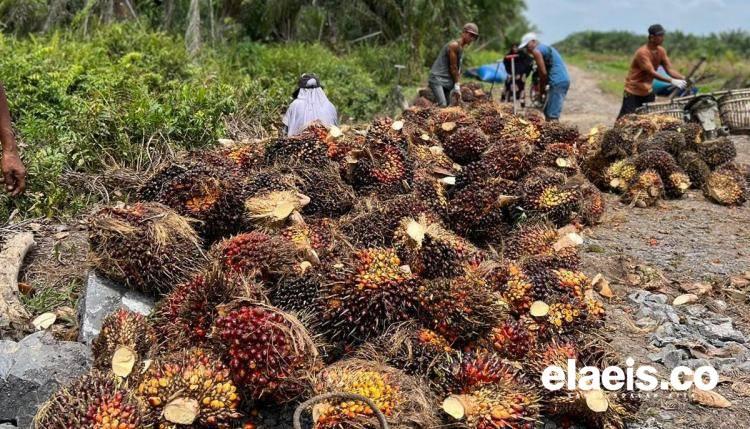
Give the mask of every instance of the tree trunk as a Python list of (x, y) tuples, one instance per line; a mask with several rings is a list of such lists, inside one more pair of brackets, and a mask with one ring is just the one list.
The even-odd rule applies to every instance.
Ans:
[(192, 58), (200, 52), (202, 42), (201, 35), (200, 0), (191, 0), (188, 18), (188, 24), (185, 37), (186, 47), (189, 54)]
[(27, 323), (30, 316), (19, 299), (18, 282), (18, 275), (25, 256), (31, 247), (35, 245), (33, 234), (29, 232), (20, 233), (10, 238), (6, 244), (6, 248), (0, 254), (0, 331), (17, 328), (21, 327)]

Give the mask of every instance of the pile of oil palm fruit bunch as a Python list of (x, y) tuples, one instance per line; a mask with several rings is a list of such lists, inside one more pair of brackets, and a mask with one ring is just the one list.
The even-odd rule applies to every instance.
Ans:
[(747, 167), (734, 162), (737, 153), (734, 143), (727, 136), (704, 141), (699, 123), (685, 123), (673, 117), (664, 115), (628, 115), (619, 119), (613, 128), (594, 127), (582, 140), (580, 147), (583, 170), (589, 179), (601, 189), (621, 194), (623, 202), (640, 207), (652, 206), (662, 199), (679, 199), (691, 188), (700, 189), (709, 200), (721, 205), (736, 206), (742, 205), (748, 197)]
[[(608, 354), (589, 337), (605, 323), (604, 308), (592, 289), (592, 280), (580, 270), (580, 228), (598, 222), (604, 210), (602, 195), (579, 171), (578, 130), (533, 114), (515, 115), (505, 106), (481, 99), (457, 108), (411, 107), (396, 119), (380, 118), (360, 129), (313, 124), (300, 135), (253, 143), (239, 143), (203, 152), (188, 153), (156, 172), (141, 186), (138, 203), (101, 209), (90, 217), (91, 259), (96, 269), (134, 289), (159, 297), (154, 313), (146, 317), (121, 310), (109, 316), (93, 345), (95, 370), (55, 394), (37, 416), (38, 428), (251, 428), (257, 415), (322, 394), (343, 392), (370, 398), (393, 428), (463, 427), (468, 428), (531, 428), (544, 419), (585, 424), (589, 427), (623, 428), (639, 405), (611, 391), (546, 391), (539, 378), (545, 366), (575, 358), (582, 367)], [(327, 399), (313, 406), (313, 427), (318, 429), (379, 428), (375, 411), (359, 399)]]

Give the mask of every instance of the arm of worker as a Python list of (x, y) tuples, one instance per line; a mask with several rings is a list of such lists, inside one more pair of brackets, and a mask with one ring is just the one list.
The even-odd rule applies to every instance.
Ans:
[(548, 80), (548, 72), (546, 68), (542, 54), (539, 50), (535, 49), (533, 52), (533, 57), (536, 63), (539, 74), (540, 80), (540, 94), (544, 94), (546, 92), (546, 88)]
[(454, 41), (450, 43), (448, 52), (449, 56), (450, 68), (450, 73), (454, 83), (454, 89), (460, 92), (460, 77), (458, 60), (460, 47), (458, 42)]
[(649, 74), (651, 78), (665, 82), (681, 88), (684, 88), (686, 85), (686, 81), (678, 79), (674, 79), (669, 76), (665, 76), (657, 72), (654, 68), (652, 64), (650, 59), (644, 54), (636, 57), (636, 62), (639, 69)]
[(673, 78), (681, 80), (685, 80), (685, 76), (676, 71), (673, 67), (671, 61), (664, 50), (662, 65), (667, 74)]
[(24, 192), (25, 186), (26, 170), (20, 158), (19, 152), (13, 132), (9, 109), (5, 92), (4, 86), (0, 83), (0, 140), (2, 143), (2, 159), (1, 163), (2, 177), (7, 192), (12, 196), (17, 196)]

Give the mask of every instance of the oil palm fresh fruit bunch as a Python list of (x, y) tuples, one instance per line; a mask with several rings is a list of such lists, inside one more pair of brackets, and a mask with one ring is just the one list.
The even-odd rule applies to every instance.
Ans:
[(302, 208), (301, 213), (307, 217), (339, 217), (349, 212), (355, 203), (356, 197), (352, 186), (342, 181), (339, 172), (338, 165), (331, 162), (322, 166), (311, 168), (303, 165), (293, 166), (296, 188), (311, 201)]
[(638, 172), (632, 158), (624, 158), (614, 162), (605, 168), (603, 179), (609, 189), (619, 193), (625, 192), (630, 183), (637, 174)]
[(553, 143), (544, 147), (544, 149), (540, 156), (541, 165), (554, 169), (567, 175), (575, 175), (578, 171), (577, 156), (575, 152), (575, 148), (572, 145), (564, 143)]
[(508, 117), (503, 128), (498, 137), (504, 142), (517, 142), (536, 143), (539, 139), (541, 135), (539, 128), (533, 121), (523, 117), (516, 115)]
[(436, 216), (444, 221), (448, 219), (449, 201), (449, 185), (455, 181), (455, 177), (441, 177), (431, 174), (424, 170), (418, 170), (415, 174), (413, 186), (413, 194), (421, 200), (430, 210)]
[(558, 234), (553, 225), (543, 222), (527, 222), (515, 228), (503, 242), (503, 257), (510, 259), (517, 260), (528, 256), (537, 255), (551, 254), (555, 251), (553, 245), (558, 239)]
[(650, 169), (659, 173), (665, 188), (665, 194), (671, 198), (679, 198), (688, 190), (691, 184), (689, 177), (679, 166), (672, 156), (668, 152), (659, 150), (652, 150), (641, 153), (636, 157), (634, 163), (637, 170), (642, 171)]
[(140, 383), (135, 390), (135, 394), (146, 406), (145, 421), (148, 427), (155, 427), (169, 429), (214, 427), (227, 429), (232, 427), (233, 421), (241, 417), (239, 410), (240, 398), (237, 386), (232, 382), (229, 368), (222, 363), (220, 358), (204, 349), (194, 348), (161, 357), (153, 361), (142, 377)]
[(706, 179), (703, 185), (703, 192), (706, 197), (719, 204), (729, 206), (738, 206), (744, 204), (748, 197), (748, 184), (746, 178), (739, 172), (730, 166), (720, 168), (711, 173)]
[(348, 215), (341, 218), (339, 222), (340, 230), (351, 243), (359, 247), (386, 247), (391, 246), (395, 231), (398, 227), (402, 218), (407, 217), (417, 217), (421, 214), (425, 214), (429, 217), (433, 216), (437, 221), (438, 215), (431, 215), (432, 211), (427, 204), (414, 194), (397, 195), (392, 198), (383, 198), (373, 197), (362, 199)]
[(649, 207), (653, 205), (664, 196), (664, 184), (660, 175), (657, 171), (649, 169), (640, 172), (633, 178), (628, 186), (627, 192), (623, 194), (622, 198), (623, 202), (640, 207)]
[(688, 151), (683, 151), (678, 158), (678, 162), (679, 164), (688, 176), (693, 186), (698, 188), (702, 187), (711, 172), (711, 169), (696, 152)]
[(240, 298), (261, 300), (265, 298), (262, 285), (250, 276), (246, 276), (223, 272), (217, 265), (207, 269), (190, 280), (177, 286), (159, 302), (152, 318), (158, 335), (167, 350), (176, 351), (196, 346), (204, 346), (209, 339), (211, 328), (218, 315), (218, 306)]
[(79, 378), (67, 386), (63, 387), (52, 395), (41, 407), (34, 418), (34, 427), (49, 429), (66, 429), (70, 428), (93, 429), (139, 429), (145, 427), (147, 422), (144, 418), (144, 405), (129, 391), (118, 386), (117, 377), (110, 373), (95, 370)]
[(340, 264), (333, 266), (329, 271), (321, 294), (322, 328), (331, 340), (353, 344), (357, 344), (382, 334), (391, 324), (410, 320), (416, 316), (418, 307), (417, 291), (421, 282), (403, 266), (394, 250), (386, 248), (370, 248), (356, 251)]
[(625, 130), (617, 127), (604, 131), (602, 135), (600, 151), (601, 155), (610, 160), (618, 160), (633, 155), (635, 151), (635, 138), (627, 134)]
[(211, 250), (212, 257), (227, 275), (237, 275), (253, 277), (263, 280), (273, 281), (288, 273), (294, 273), (298, 267), (300, 262), (297, 249), (291, 241), (282, 236), (268, 234), (258, 231), (253, 231), (234, 236), (223, 240), (215, 244)]
[(285, 136), (276, 138), (270, 141), (265, 150), (265, 163), (268, 165), (292, 163), (290, 164), (297, 164), (301, 163), (315, 166), (324, 165), (329, 161), (328, 154), (329, 147), (321, 136), (320, 130), (315, 127), (309, 127), (302, 132), (294, 136)]
[(502, 178), (512, 180), (517, 180), (523, 176), (532, 168), (539, 164), (539, 155), (532, 144), (522, 142), (513, 142), (509, 143), (498, 143), (491, 146), (480, 160), (472, 163), (463, 168), (456, 178), (456, 187), (460, 189), (473, 183), (492, 178)]
[(428, 279), (441, 277), (448, 278), (458, 276), (464, 272), (464, 265), (471, 259), (479, 257), (479, 250), (466, 240), (446, 229), (439, 223), (429, 221), (426, 216), (422, 215), (417, 218), (406, 217), (402, 219), (393, 241), (394, 247), (402, 262), (408, 265), (413, 273)]
[(463, 165), (478, 160), (489, 146), (489, 140), (478, 126), (464, 126), (454, 132), (445, 138), (443, 142), (443, 146), (447, 155), (456, 162)]
[(298, 276), (287, 276), (281, 279), (269, 292), (269, 300), (275, 306), (285, 311), (297, 313), (314, 313), (318, 310), (320, 292), (322, 288), (323, 278), (322, 274), (311, 268)]
[[(370, 399), (385, 417), (390, 427), (407, 429), (415, 424), (426, 427), (432, 427), (440, 424), (431, 403), (432, 398), (421, 386), (419, 381), (397, 369), (372, 360), (347, 359), (327, 367), (316, 376), (315, 390), (317, 394), (338, 392), (356, 394)], [(375, 428), (379, 427), (375, 414), (365, 403), (347, 398), (333, 398), (315, 405), (313, 412), (314, 418), (313, 428), (318, 429)]]
[(510, 359), (524, 359), (531, 351), (535, 349), (539, 340), (540, 332), (543, 328), (530, 317), (525, 315), (519, 317), (509, 316), (502, 322), (492, 329), (489, 339), (493, 350), (501, 356)]
[(508, 222), (507, 209), (518, 201), (517, 195), (518, 191), (517, 183), (509, 180), (498, 178), (491, 178), (479, 182), (475, 182), (455, 193), (450, 202), (449, 216), (450, 226), (458, 233), (472, 238), (489, 242), (500, 242), (503, 236), (509, 231), (510, 227)]
[(136, 375), (140, 374), (145, 361), (151, 358), (155, 351), (157, 343), (157, 339), (154, 329), (143, 315), (123, 309), (119, 309), (109, 315), (104, 319), (99, 334), (92, 343), (92, 351), (94, 358), (94, 367), (99, 370), (110, 371), (120, 377), (128, 377), (132, 374)]
[(544, 147), (552, 144), (559, 143), (570, 145), (574, 145), (581, 137), (577, 128), (573, 126), (556, 121), (544, 121), (540, 127), (540, 136), (537, 143)]
[(542, 170), (535, 170), (525, 177), (521, 185), (521, 191), (523, 196), (522, 205), (528, 211), (538, 216), (542, 216), (559, 226), (567, 224), (571, 219), (579, 204), (579, 196), (575, 189), (565, 186), (565, 176), (559, 173)]
[(201, 241), (189, 220), (176, 213), (168, 207), (155, 203), (137, 203), (131, 206), (103, 208), (89, 218), (89, 258), (94, 268), (112, 280), (123, 283), (132, 289), (155, 295), (164, 293), (172, 289), (175, 285), (192, 277), (204, 265), (205, 258), (201, 250)]
[(718, 139), (702, 142), (697, 145), (697, 153), (711, 168), (715, 168), (721, 165), (731, 161), (736, 157), (737, 153), (734, 143), (727, 137), (723, 137)]
[(578, 217), (583, 224), (592, 226), (600, 223), (603, 216), (606, 210), (606, 202), (603, 193), (591, 183), (586, 183), (579, 187), (579, 206), (577, 210)]
[(214, 324), (212, 336), (222, 350), (224, 359), (231, 372), (231, 377), (237, 385), (247, 390), (249, 399), (258, 400), (268, 400), (277, 403), (285, 403), (299, 397), (309, 387), (304, 376), (314, 369), (318, 359), (317, 348), (305, 326), (295, 317), (276, 308), (264, 304), (241, 300), (219, 308), (219, 316)]

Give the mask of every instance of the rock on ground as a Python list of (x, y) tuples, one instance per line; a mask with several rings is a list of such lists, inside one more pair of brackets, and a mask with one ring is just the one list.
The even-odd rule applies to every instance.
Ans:
[(155, 304), (153, 299), (142, 294), (129, 290), (123, 286), (97, 275), (92, 269), (87, 276), (85, 295), (80, 300), (79, 314), (81, 318), (79, 340), (88, 344), (98, 335), (104, 318), (109, 314), (121, 308), (147, 315), (151, 312)]
[(7, 340), (0, 340), (0, 422), (14, 422), (21, 429), (29, 429), (37, 410), (60, 386), (68, 384), (81, 375), (87, 372), (91, 365), (91, 352), (85, 344), (74, 342), (58, 341), (48, 332), (42, 331), (30, 335), (18, 342)]

